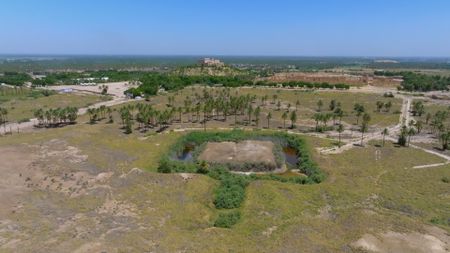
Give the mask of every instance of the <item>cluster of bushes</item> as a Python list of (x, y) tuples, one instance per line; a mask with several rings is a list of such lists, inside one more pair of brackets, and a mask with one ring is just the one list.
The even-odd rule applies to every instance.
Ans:
[(245, 196), (245, 189), (252, 179), (244, 175), (234, 174), (229, 172), (228, 168), (221, 166), (217, 166), (209, 170), (207, 175), (214, 179), (220, 181), (220, 186), (215, 190), (214, 204), (216, 208), (221, 209), (229, 209), (238, 208), (244, 200)]
[(240, 217), (240, 212), (238, 211), (232, 211), (228, 212), (220, 213), (214, 224), (215, 227), (230, 228), (239, 221)]
[(450, 77), (441, 76), (437, 75), (429, 75), (417, 73), (409, 71), (394, 71), (396, 72), (388, 71), (375, 71), (375, 75), (386, 76), (403, 76), (402, 88), (403, 90), (412, 91), (421, 91), (444, 90), (449, 90), (448, 86), (450, 85)]
[(31, 76), (25, 73), (11, 72), (4, 72), (3, 75), (0, 75), (0, 83), (3, 83), (16, 86), (21, 86), (26, 82), (28, 82), (32, 80)]
[[(239, 207), (245, 198), (245, 189), (252, 180), (273, 180), (287, 183), (306, 184), (320, 183), (324, 180), (325, 175), (311, 158), (305, 142), (302, 138), (284, 133), (258, 133), (235, 130), (227, 132), (193, 132), (180, 138), (180, 140), (172, 146), (168, 154), (161, 159), (158, 171), (164, 173), (179, 172), (200, 173), (205, 174), (214, 179), (220, 181), (220, 186), (216, 189), (213, 202), (217, 209), (234, 209)], [(231, 173), (230, 168), (223, 164), (209, 164), (204, 161), (197, 161), (196, 156), (190, 161), (181, 161), (177, 159), (187, 145), (193, 145), (198, 147), (207, 142), (240, 141), (249, 139), (271, 140), (277, 145), (287, 145), (293, 147), (296, 151), (300, 161), (297, 168), (308, 177), (285, 177), (274, 174), (255, 174), (247, 175)], [(240, 216), (238, 211), (220, 213), (214, 225), (220, 227), (230, 227), (239, 220)]]

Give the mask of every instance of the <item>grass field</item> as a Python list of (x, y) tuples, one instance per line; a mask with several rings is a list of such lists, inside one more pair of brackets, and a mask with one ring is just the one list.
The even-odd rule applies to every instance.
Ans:
[[(273, 116), (272, 121), (273, 128), (278, 128), (283, 126), (283, 124), (281, 116), (290, 103), (290, 111), (295, 110), (296, 100), (300, 102), (297, 115), (299, 125), (307, 125), (314, 126), (315, 123), (312, 117), (317, 111), (317, 102), (321, 99), (323, 103), (322, 112), (330, 112), (328, 108), (331, 100), (334, 99), (338, 102), (340, 102), (345, 114), (343, 121), (349, 124), (356, 124), (357, 119), (353, 109), (354, 104), (357, 103), (364, 105), (365, 109), (371, 116), (371, 120), (369, 124), (372, 127), (385, 127), (399, 123), (400, 112), (402, 103), (401, 99), (395, 98), (387, 98), (382, 95), (376, 94), (354, 93), (342, 91), (329, 91), (325, 92), (275, 89), (253, 88), (234, 88), (230, 90), (232, 95), (243, 95), (248, 94), (257, 96), (256, 106), (261, 104), (260, 100), (262, 96), (268, 95), (268, 100), (265, 106), (262, 107), (261, 125), (266, 125), (265, 115), (271, 110)], [(157, 109), (164, 109), (168, 101), (168, 96), (175, 95), (175, 106), (182, 106), (184, 100), (188, 97), (194, 97), (194, 94), (202, 94), (203, 87), (197, 86), (193, 86), (176, 92), (158, 96), (151, 98), (151, 102)], [(390, 112), (376, 112), (376, 101), (386, 102), (391, 101), (392, 105)], [(280, 100), (282, 109), (277, 111), (276, 103), (272, 104), (273, 95), (277, 96), (276, 102)], [(218, 90), (221, 88), (206, 88), (210, 91)], [(216, 126), (213, 122), (211, 126)], [(289, 119), (286, 124), (289, 125)]]
[[(136, 133), (124, 136), (116, 123), (110, 125), (103, 122), (93, 125), (85, 124), (81, 117), (79, 124), (62, 128), (0, 138), (0, 148), (15, 147), (19, 153), (28, 150), (27, 145), (45, 146), (55, 140), (61, 140), (88, 156), (86, 162), (72, 164), (65, 155), (59, 166), (53, 155), (39, 162), (40, 166), (49, 166), (53, 174), (60, 174), (82, 170), (90, 173), (115, 172), (108, 183), (96, 186), (85, 195), (67, 198), (64, 194), (47, 190), (36, 190), (27, 195), (28, 202), (23, 202), (22, 210), (10, 215), (21, 228), (22, 235), (12, 232), (0, 232), (1, 238), (17, 238), (22, 249), (31, 249), (39, 245), (41, 249), (63, 252), (70, 251), (83, 247), (95, 251), (96, 247), (124, 252), (138, 252), (148, 250), (159, 252), (191, 251), (202, 252), (339, 252), (349, 250), (352, 243), (367, 233), (374, 234), (390, 231), (402, 232), (421, 231), (425, 224), (437, 226), (450, 233), (450, 225), (446, 223), (450, 209), (449, 184), (442, 181), (443, 177), (450, 178), (450, 166), (421, 169), (411, 169), (416, 165), (443, 162), (440, 158), (412, 148), (399, 148), (389, 144), (382, 149), (369, 144), (366, 148), (356, 148), (338, 155), (322, 156), (314, 148), (332, 145), (328, 140), (305, 136), (315, 160), (328, 175), (326, 181), (315, 185), (298, 185), (267, 181), (253, 181), (246, 190), (246, 199), (240, 209), (242, 217), (232, 229), (214, 228), (212, 223), (218, 214), (212, 203), (212, 197), (218, 182), (206, 176), (194, 175), (187, 181), (176, 174), (159, 174), (155, 172), (160, 157), (182, 134), (173, 132), (146, 136)], [(59, 224), (57, 220), (67, 216), (74, 217), (70, 223)], [(148, 172), (131, 174), (135, 166)], [(107, 211), (110, 204), (120, 211)]]

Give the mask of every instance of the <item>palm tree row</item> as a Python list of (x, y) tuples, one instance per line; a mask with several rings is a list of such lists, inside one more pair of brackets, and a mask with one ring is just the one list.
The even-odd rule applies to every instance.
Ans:
[(93, 124), (100, 120), (105, 119), (107, 114), (108, 114), (109, 122), (112, 123), (113, 121), (112, 113), (112, 109), (109, 107), (105, 107), (107, 106), (103, 105), (97, 108), (88, 108), (87, 110), (87, 114), (88, 114), (90, 119), (90, 123)]
[(78, 109), (75, 107), (66, 107), (64, 108), (58, 108), (45, 110), (41, 108), (37, 110), (34, 112), (34, 116), (38, 119), (38, 124), (41, 126), (54, 127), (63, 124), (71, 124), (75, 122), (78, 116)]

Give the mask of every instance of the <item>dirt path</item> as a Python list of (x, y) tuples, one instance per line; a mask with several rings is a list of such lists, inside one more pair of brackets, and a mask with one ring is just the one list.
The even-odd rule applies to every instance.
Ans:
[[(399, 123), (394, 126), (388, 128), (389, 136), (386, 136), (386, 140), (390, 136), (395, 136), (400, 131), (403, 124), (409, 124), (410, 118), (410, 110), (412, 98), (408, 96), (399, 95), (403, 100), (401, 114), (399, 118)], [(335, 147), (321, 150), (321, 154), (337, 154), (343, 152), (352, 148), (356, 146), (361, 146), (361, 138), (356, 138), (351, 140), (347, 140), (345, 144), (340, 147)], [(382, 139), (383, 135), (382, 133), (383, 129), (379, 129), (374, 133), (370, 134), (366, 134), (362, 142), (363, 145), (368, 142), (372, 140), (378, 139)]]

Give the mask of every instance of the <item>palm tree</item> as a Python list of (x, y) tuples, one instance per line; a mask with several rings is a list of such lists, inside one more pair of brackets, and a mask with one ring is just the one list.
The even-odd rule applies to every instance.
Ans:
[(339, 124), (337, 130), (339, 134), (338, 135), (338, 145), (340, 148), (341, 144), (341, 133), (345, 130), (343, 125), (341, 124)]
[(330, 102), (329, 106), (329, 110), (332, 111), (334, 111), (336, 109), (337, 105), (337, 103), (335, 99), (332, 99)]
[(409, 146), (411, 139), (412, 136), (416, 134), (416, 130), (412, 127), (411, 126), (408, 130), (408, 142), (407, 146)]
[(292, 111), (290, 116), (291, 124), (291, 129), (294, 129), (295, 128), (295, 124), (297, 120), (297, 115), (295, 111)]
[(323, 102), (320, 98), (317, 103), (317, 106), (318, 110), (316, 111), (321, 112), (321, 110), (323, 106)]
[(255, 109), (254, 113), (256, 126), (258, 127), (259, 123), (260, 113), (261, 110), (259, 106)]
[(383, 148), (385, 144), (385, 136), (388, 135), (389, 135), (389, 131), (388, 128), (384, 128), (384, 129), (382, 132), (383, 136), (382, 143)]
[(248, 120), (248, 124), (251, 125), (251, 117), (253, 113), (253, 109), (252, 105), (249, 105), (248, 110), (247, 108)]
[(423, 122), (420, 120), (418, 120), (415, 124), (416, 130), (417, 128), (417, 133), (420, 134), (423, 128)]
[(356, 112), (357, 120), (356, 125), (360, 124), (359, 123), (359, 119), (361, 115), (365, 112), (365, 109), (363, 105), (356, 103), (354, 106), (354, 111)]
[(334, 114), (339, 118), (339, 124), (341, 124), (342, 118), (344, 114), (344, 111), (339, 107), (338, 107), (334, 110)]
[(285, 124), (286, 120), (288, 117), (287, 111), (286, 113), (285, 111), (282, 115), (283, 123), (283, 128), (285, 128)]
[(315, 119), (316, 125), (316, 131), (320, 130), (319, 129), (319, 123), (322, 119), (323, 115), (320, 113), (315, 113), (313, 116), (314, 121)]
[(361, 128), (361, 146), (363, 146), (363, 142), (364, 134), (367, 130), (368, 128), (368, 124), (371, 119), (370, 115), (367, 113), (366, 112), (363, 116), (363, 118)]
[(448, 149), (448, 145), (450, 138), (450, 132), (446, 131), (448, 132), (444, 132), (438, 137), (440, 137), (439, 139), (442, 145), (442, 150), (446, 150)]
[(270, 127), (270, 119), (272, 118), (272, 114), (270, 111), (267, 115), (267, 126), (268, 130)]

